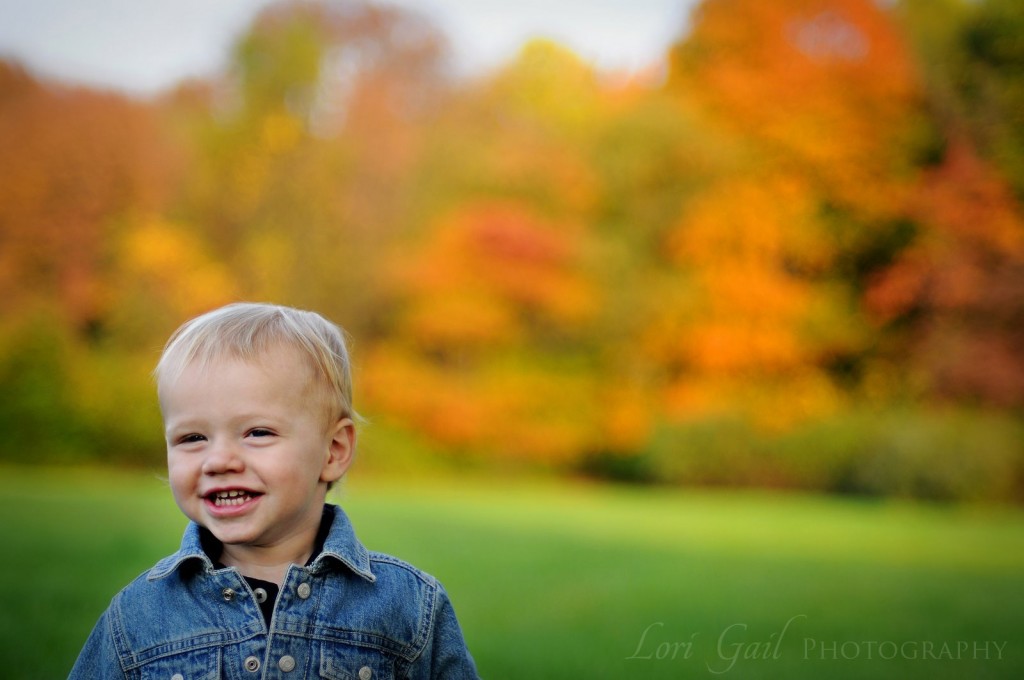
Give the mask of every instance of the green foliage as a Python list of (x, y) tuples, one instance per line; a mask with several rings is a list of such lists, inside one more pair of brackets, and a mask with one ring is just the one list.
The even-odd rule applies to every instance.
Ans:
[(5, 328), (0, 349), (0, 385), (5, 396), (0, 402), (0, 425), (7, 434), (0, 441), (0, 459), (25, 463), (76, 458), (87, 445), (86, 427), (76, 416), (70, 378), (73, 356), (73, 344), (66, 328), (52, 315), (38, 312), (24, 318), (19, 325)]
[(297, 114), (308, 114), (314, 97), (323, 57), (325, 27), (315, 15), (303, 12), (283, 13), (269, 14), (239, 41), (235, 49), (234, 65), (246, 107), (254, 111), (274, 110), (285, 104)]
[(37, 310), (0, 334), (0, 389), (13, 397), (0, 401), (0, 425), (8, 434), (0, 443), (0, 461), (24, 463), (80, 462), (84, 460), (123, 461), (146, 464), (160, 464), (163, 459), (162, 427), (156, 405), (155, 391), (149, 374), (152, 356), (131, 359), (120, 352), (111, 354), (82, 343), (51, 313)]
[(585, 461), (583, 470), (613, 479), (699, 486), (707, 485), (780, 487), (861, 495), (912, 498), (941, 502), (1019, 501), (1024, 490), (1024, 425), (1015, 418), (962, 410), (896, 406), (853, 409), (779, 433), (763, 432), (737, 414), (659, 427), (646, 449), (636, 456), (603, 454)]
[(1024, 427), (1015, 420), (963, 412), (896, 409), (891, 412), (854, 416), (851, 423), (837, 423), (821, 432), (821, 441), (825, 447), (834, 446), (831, 456), (845, 461), (832, 469), (831, 490), (882, 496), (910, 497), (941, 501), (1020, 500), (1024, 478)]
[(677, 483), (697, 485), (748, 485), (757, 481), (759, 476), (758, 465), (765, 466), (769, 463), (761, 452), (762, 441), (750, 424), (739, 416), (723, 417), (676, 425), (664, 425), (654, 435), (649, 446), (653, 474), (658, 479), (673, 480)]
[(961, 85), (961, 92), (971, 112), (975, 129), (984, 147), (1004, 170), (1020, 196), (1024, 197), (1024, 97), (1024, 84), (1020, 76), (1024, 68), (1024, 42), (1020, 39), (1024, 31), (1024, 6), (1014, 0), (987, 0), (978, 4), (964, 28), (960, 40), (965, 53), (968, 71)]
[(942, 0), (901, 0), (899, 10), (905, 27), (914, 41), (929, 89), (930, 104), (945, 123), (965, 127), (984, 153), (999, 166), (1019, 197), (1024, 197), (1024, 88), (1020, 74), (1024, 68), (1024, 45), (1020, 39), (1024, 26), (1024, 6), (1016, 0)]
[(91, 439), (83, 449), (89, 460), (153, 467), (164, 466), (166, 445), (163, 435), (164, 430), (158, 407), (155, 385), (151, 373), (157, 352), (127, 355), (123, 352), (92, 348), (88, 356), (76, 364), (72, 381), (74, 392), (74, 409)]

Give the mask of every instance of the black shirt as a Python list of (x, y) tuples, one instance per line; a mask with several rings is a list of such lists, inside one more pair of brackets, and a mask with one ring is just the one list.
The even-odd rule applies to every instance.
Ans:
[[(269, 629), (273, 611), (279, 592), (279, 586), (275, 583), (242, 575), (254, 594), (268, 629)], [(203, 528), (200, 533), (202, 547), (217, 569), (221, 569), (225, 567), (219, 560), (223, 550), (223, 544), (217, 539), (207, 529)], [(322, 551), (324, 543), (329, 533), (333, 516), (324, 510), (314, 544), (314, 549), (304, 566), (309, 566)]]

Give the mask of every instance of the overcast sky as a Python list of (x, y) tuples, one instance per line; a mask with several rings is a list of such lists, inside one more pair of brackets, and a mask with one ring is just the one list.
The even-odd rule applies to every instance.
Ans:
[[(189, 76), (203, 76), (217, 71), (224, 63), (230, 44), (269, 0), (0, 0), (0, 57), (13, 57), (37, 72), (69, 81), (114, 88), (138, 94), (151, 94)], [(433, 17), (449, 40), (460, 72), (484, 71), (510, 58), (527, 37), (552, 37), (603, 69), (630, 70), (642, 68), (661, 58), (667, 46), (684, 31), (690, 6), (697, 0), (401, 0), (391, 3), (414, 8)]]

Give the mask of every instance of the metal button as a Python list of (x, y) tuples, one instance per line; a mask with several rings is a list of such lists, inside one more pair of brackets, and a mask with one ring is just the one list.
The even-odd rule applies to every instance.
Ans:
[(257, 588), (253, 591), (256, 601), (261, 604), (267, 600), (268, 594), (266, 590), (262, 588)]
[(245, 669), (250, 672), (255, 672), (259, 670), (260, 666), (260, 660), (255, 656), (250, 656), (245, 659), (244, 664)]
[(372, 670), (368, 666), (364, 666), (358, 670), (358, 676), (360, 680), (369, 680), (372, 676)]
[(296, 663), (294, 658), (290, 655), (286, 655), (281, 657), (278, 663), (280, 670), (287, 673), (292, 671), (295, 667)]
[(224, 601), (229, 602), (233, 600), (235, 596), (235, 591), (230, 588), (224, 588), (221, 593)]
[(183, 674), (177, 673), (171, 676), (171, 680), (184, 680)]
[(310, 596), (311, 592), (311, 586), (307, 583), (302, 583), (297, 587), (297, 592), (298, 596), (302, 599), (306, 599)]

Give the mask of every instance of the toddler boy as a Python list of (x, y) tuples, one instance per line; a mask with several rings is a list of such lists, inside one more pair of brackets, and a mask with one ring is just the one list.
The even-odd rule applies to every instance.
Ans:
[(345, 512), (324, 500), (329, 487), (344, 475), (352, 460), (355, 442), (349, 361), (341, 330), (317, 314), (274, 305), (236, 303), (187, 322), (172, 335), (155, 370), (167, 444), (169, 481), (176, 503), (190, 520), (179, 551), (164, 559), (116, 595), (88, 639), (69, 677), (77, 679), (137, 678), (186, 679), (326, 678), (358, 680), (478, 677), (446, 591), (433, 577), (395, 558), (369, 551), (357, 540)]

